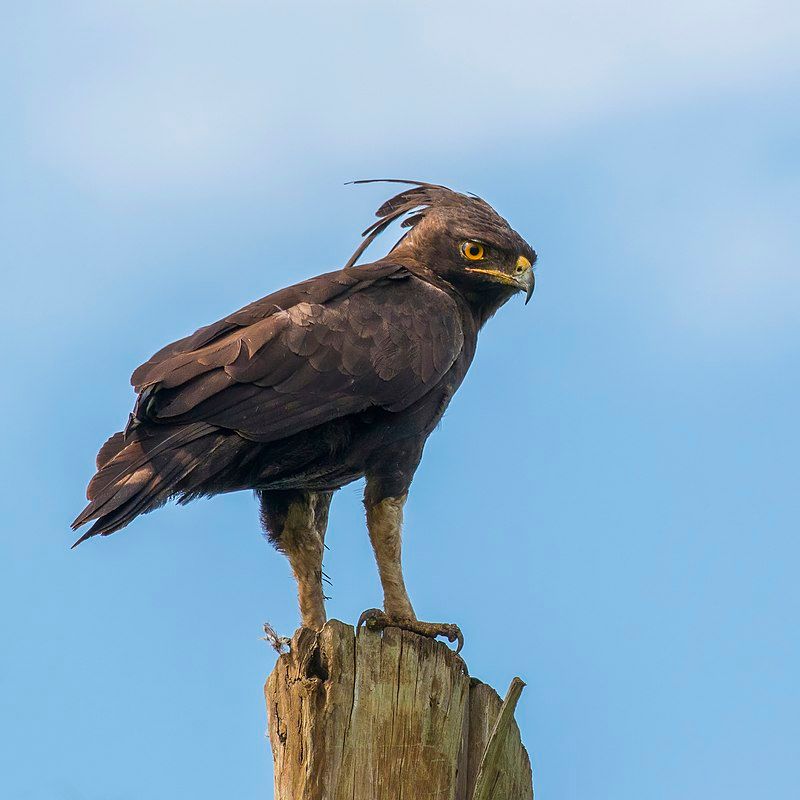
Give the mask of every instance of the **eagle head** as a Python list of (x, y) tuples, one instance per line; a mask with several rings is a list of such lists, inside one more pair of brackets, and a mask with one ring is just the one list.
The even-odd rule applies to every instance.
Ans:
[[(411, 186), (383, 203), (376, 213), (378, 220), (363, 232), (364, 240), (346, 266), (352, 266), (372, 241), (394, 221), (405, 216), (401, 226), (409, 229), (391, 250), (394, 257), (410, 257), (439, 275), (472, 299), (485, 302), (496, 308), (517, 292), (525, 292), (526, 304), (532, 296), (535, 283), (533, 269), (538, 254), (484, 199), (471, 194), (462, 194), (440, 185), (404, 180), (386, 180), (386, 182), (407, 184)], [(354, 183), (370, 183), (379, 181), (357, 181)]]

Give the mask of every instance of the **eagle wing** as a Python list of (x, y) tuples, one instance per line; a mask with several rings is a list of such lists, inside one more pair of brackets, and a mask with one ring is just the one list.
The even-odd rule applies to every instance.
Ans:
[(165, 346), (133, 372), (131, 382), (138, 394), (151, 381), (154, 367), (171, 357), (181, 353), (186, 353), (206, 347), (227, 334), (258, 322), (274, 314), (303, 302), (323, 304), (354, 291), (362, 290), (375, 282), (403, 271), (396, 263), (377, 262), (363, 267), (339, 270), (317, 276), (277, 291), (246, 306), (221, 320), (199, 329), (191, 335)]
[(278, 292), (164, 349), (134, 373), (132, 381), (140, 392), (133, 417), (153, 423), (205, 423), (235, 431), (249, 440), (269, 442), (374, 406), (397, 412), (417, 401), (434, 387), (460, 354), (464, 340), (457, 304), (445, 292), (402, 268), (379, 263), (333, 273)]

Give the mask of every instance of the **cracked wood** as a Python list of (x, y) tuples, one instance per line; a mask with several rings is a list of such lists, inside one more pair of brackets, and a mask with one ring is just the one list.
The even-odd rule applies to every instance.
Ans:
[[(500, 715), (501, 701), (494, 689), (469, 677), (464, 661), (443, 644), (393, 627), (381, 633), (363, 630), (357, 638), (352, 627), (332, 619), (319, 633), (302, 628), (293, 637), (291, 652), (280, 657), (265, 687), (275, 774), (275, 800), (434, 800), (471, 800), (482, 763)], [(487, 800), (527, 800), (533, 797), (530, 765), (512, 715), (506, 713), (501, 742), (495, 734), (491, 757), (494, 772)]]

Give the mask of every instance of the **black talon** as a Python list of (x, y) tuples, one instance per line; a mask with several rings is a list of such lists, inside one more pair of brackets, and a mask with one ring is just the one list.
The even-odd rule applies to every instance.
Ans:
[(445, 636), (449, 642), (457, 642), (457, 646), (454, 653), (458, 654), (461, 650), (464, 643), (464, 638), (460, 628), (456, 625), (448, 625), (446, 626), (442, 625), (443, 630), (440, 635)]
[(382, 610), (375, 608), (365, 610), (360, 616), (356, 626), (357, 633), (364, 624), (369, 628), (369, 622), (374, 619), (383, 617), (385, 619), (387, 618)]

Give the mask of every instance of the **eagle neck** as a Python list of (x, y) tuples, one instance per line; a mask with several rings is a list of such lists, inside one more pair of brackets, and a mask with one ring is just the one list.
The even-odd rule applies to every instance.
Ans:
[(514, 293), (506, 288), (499, 285), (494, 291), (485, 287), (478, 291), (473, 290), (448, 280), (440, 274), (410, 258), (398, 258), (395, 262), (401, 264), (411, 273), (442, 290), (455, 299), (462, 311), (470, 316), (478, 331)]

